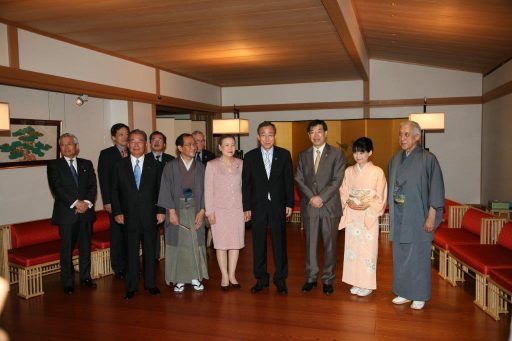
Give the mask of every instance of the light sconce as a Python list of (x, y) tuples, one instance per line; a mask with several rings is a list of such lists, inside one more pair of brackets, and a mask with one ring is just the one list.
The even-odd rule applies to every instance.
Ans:
[(445, 126), (445, 113), (426, 113), (427, 102), (427, 98), (425, 96), (424, 100), (423, 113), (411, 113), (408, 120), (417, 122), (420, 126), (422, 130), (422, 144), (425, 149), (428, 150), (426, 147), (426, 136), (425, 138), (426, 131), (440, 131), (444, 130)]
[(9, 108), (9, 104), (7, 103), (0, 102), (0, 131), (9, 131), (10, 129), (10, 119)]
[(75, 103), (77, 106), (81, 106), (86, 102), (88, 101), (88, 95), (83, 94), (81, 95), (80, 95), (76, 98)]

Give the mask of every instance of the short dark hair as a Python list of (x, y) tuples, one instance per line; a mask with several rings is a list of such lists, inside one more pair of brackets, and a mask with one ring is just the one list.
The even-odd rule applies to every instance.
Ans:
[(357, 139), (357, 140), (353, 142), (352, 147), (352, 151), (353, 153), (360, 152), (369, 152), (373, 150), (373, 144), (371, 139), (367, 137), (361, 137)]
[(149, 139), (151, 141), (155, 135), (161, 135), (163, 138), (164, 143), (166, 144), (166, 134), (165, 136), (162, 132), (158, 131), (155, 131), (151, 133)]
[(111, 136), (115, 136), (120, 129), (125, 128), (129, 132), (130, 130), (128, 126), (122, 123), (115, 123), (111, 128)]
[(234, 135), (227, 134), (225, 135), (221, 135), (218, 141), (218, 145), (221, 146), (222, 143), (225, 139), (230, 138), (234, 140), (235, 142), (236, 140)]
[(193, 138), (192, 134), (187, 133), (183, 133), (177, 137), (175, 143), (177, 147), (179, 146), (183, 147), (184, 143), (184, 138), (187, 137), (191, 137)]
[(328, 129), (326, 122), (323, 120), (315, 119), (308, 124), (307, 130), (308, 134), (312, 128), (318, 125), (322, 125), (324, 131), (327, 131)]
[(257, 132), (259, 136), (260, 130), (264, 127), (271, 126), (273, 128), (274, 132), (275, 135), (277, 131), (277, 130), (275, 125), (272, 122), (268, 121), (263, 121), (258, 125)]
[(145, 143), (147, 140), (147, 135), (143, 130), (137, 129), (133, 129), (135, 130), (130, 131), (128, 138), (129, 142), (132, 137), (132, 136), (136, 134), (141, 135), (143, 136)]

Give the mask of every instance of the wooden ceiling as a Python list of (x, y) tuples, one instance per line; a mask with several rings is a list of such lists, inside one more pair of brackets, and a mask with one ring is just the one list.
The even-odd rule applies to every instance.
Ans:
[[(322, 0), (147, 0), (143, 1), (125, 0), (0, 0), (0, 21), (23, 28), (32, 30), (190, 77), (222, 86), (233, 86), (363, 79), (361, 72), (332, 19), (332, 14), (324, 4), (337, 1)], [(512, 1), (508, 0), (401, 0), (352, 0), (369, 58), (390, 60), (485, 73), (512, 56)]]

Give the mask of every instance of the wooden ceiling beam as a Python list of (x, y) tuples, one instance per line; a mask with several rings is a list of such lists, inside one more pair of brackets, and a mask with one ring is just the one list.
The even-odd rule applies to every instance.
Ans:
[(351, 0), (321, 0), (332, 22), (356, 69), (364, 81), (369, 81), (369, 59), (365, 44)]

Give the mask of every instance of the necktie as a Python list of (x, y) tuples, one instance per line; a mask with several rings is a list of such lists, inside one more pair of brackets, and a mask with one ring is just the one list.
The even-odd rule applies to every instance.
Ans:
[(73, 165), (73, 159), (70, 159), (69, 162), (69, 166), (74, 179), (76, 183), (77, 185), (78, 183), (78, 175), (76, 170), (74, 166)]
[(202, 161), (201, 156), (201, 152), (197, 152), (196, 156), (196, 160), (201, 161)]
[(126, 149), (123, 148), (121, 151), (121, 154), (122, 158), (125, 158), (127, 155)]
[(136, 183), (137, 189), (139, 189), (140, 182), (141, 176), (141, 169), (139, 165), (139, 161), (137, 158), (136, 163), (134, 169), (134, 175)]
[(319, 149), (316, 149), (316, 155), (314, 163), (314, 172), (316, 175), (318, 168), (319, 164), (321, 155)]
[(155, 157), (156, 161), (160, 162), (161, 160), (160, 159), (161, 155), (156, 155)]
[(270, 178), (271, 165), (270, 154), (269, 152), (265, 152), (264, 155), (264, 161), (265, 169), (267, 174), (267, 178)]

